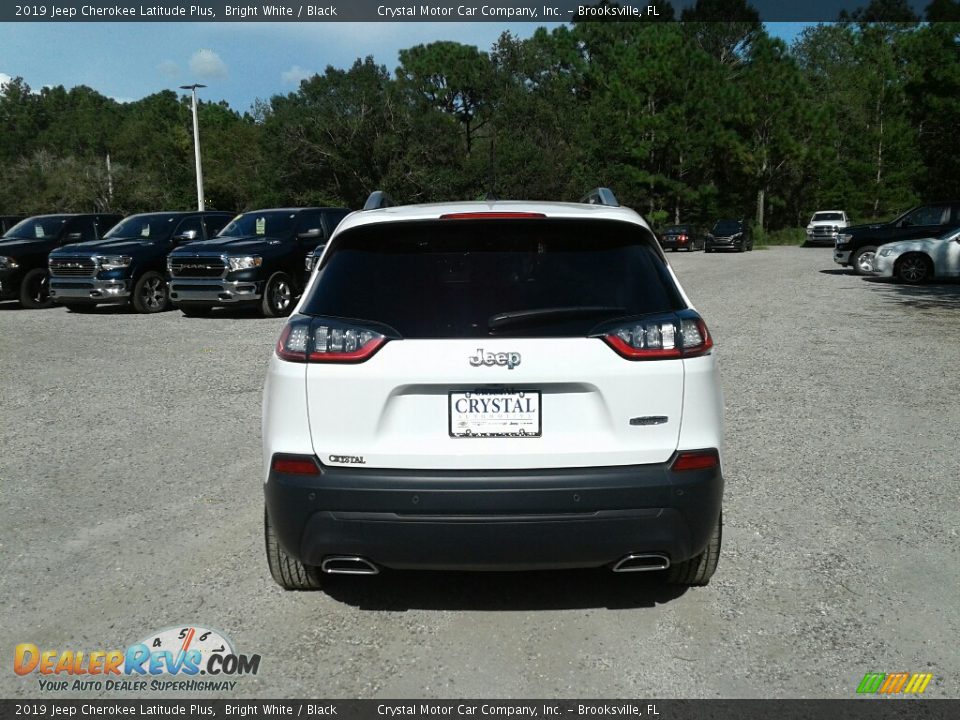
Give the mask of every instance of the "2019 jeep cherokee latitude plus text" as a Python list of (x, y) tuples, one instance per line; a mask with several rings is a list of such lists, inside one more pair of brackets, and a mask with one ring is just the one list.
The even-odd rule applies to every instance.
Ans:
[(267, 371), (263, 410), (266, 550), (273, 578), (286, 589), (321, 588), (324, 573), (374, 574), (382, 567), (400, 569), (516, 570), (605, 566), (618, 571), (664, 570), (671, 583), (706, 585), (716, 566), (721, 541), (723, 480), (721, 470), (722, 403), (713, 344), (705, 324), (686, 297), (646, 222), (632, 210), (608, 205), (529, 202), (478, 202), (371, 209), (349, 215), (333, 235), (294, 313), (283, 330)]

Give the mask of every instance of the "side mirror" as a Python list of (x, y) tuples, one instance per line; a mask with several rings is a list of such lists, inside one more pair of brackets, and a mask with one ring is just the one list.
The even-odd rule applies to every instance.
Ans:
[(192, 230), (187, 230), (174, 236), (173, 240), (178, 243), (183, 243), (192, 241), (197, 239), (198, 235), (198, 231), (194, 229), (190, 229)]
[(297, 237), (300, 239), (311, 239), (320, 238), (322, 235), (322, 228), (312, 228), (305, 231), (298, 233)]

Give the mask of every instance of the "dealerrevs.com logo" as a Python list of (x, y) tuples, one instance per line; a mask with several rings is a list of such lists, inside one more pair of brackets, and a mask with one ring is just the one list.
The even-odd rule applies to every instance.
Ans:
[(237, 654), (231, 641), (220, 632), (198, 626), (178, 626), (152, 633), (123, 650), (42, 649), (33, 643), (21, 643), (16, 646), (14, 656), (14, 672), (22, 677), (36, 676), (40, 691), (75, 691), (140, 692), (148, 690), (161, 691), (233, 691), (238, 683), (235, 677), (258, 674), (261, 658), (259, 654)]

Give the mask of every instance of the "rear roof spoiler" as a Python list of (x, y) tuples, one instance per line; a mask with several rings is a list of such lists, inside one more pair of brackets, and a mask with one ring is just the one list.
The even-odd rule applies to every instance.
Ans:
[(378, 190), (371, 193), (365, 203), (362, 209), (365, 211), (390, 207), (393, 207), (395, 204), (391, 197), (383, 191)]
[(620, 205), (616, 197), (611, 189), (604, 187), (598, 187), (589, 191), (579, 202), (594, 205), (601, 205), (611, 207), (619, 207)]

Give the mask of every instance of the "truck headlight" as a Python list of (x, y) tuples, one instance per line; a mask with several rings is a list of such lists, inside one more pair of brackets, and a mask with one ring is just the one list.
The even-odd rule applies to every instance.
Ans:
[(19, 267), (18, 262), (14, 258), (7, 256), (0, 256), (0, 269), (14, 269)]
[(811, 235), (813, 234), (813, 230), (811, 227), (807, 227), (806, 229), (806, 233), (807, 235)]
[(128, 267), (132, 261), (131, 256), (120, 256), (113, 255), (109, 256), (97, 256), (96, 259), (102, 270), (111, 270)]
[(229, 265), (231, 271), (250, 269), (260, 267), (262, 263), (262, 258), (258, 256), (242, 256), (238, 257), (231, 257), (227, 258)]
[(848, 242), (853, 238), (852, 234), (840, 234), (839, 237), (839, 241), (843, 244), (847, 243)]

